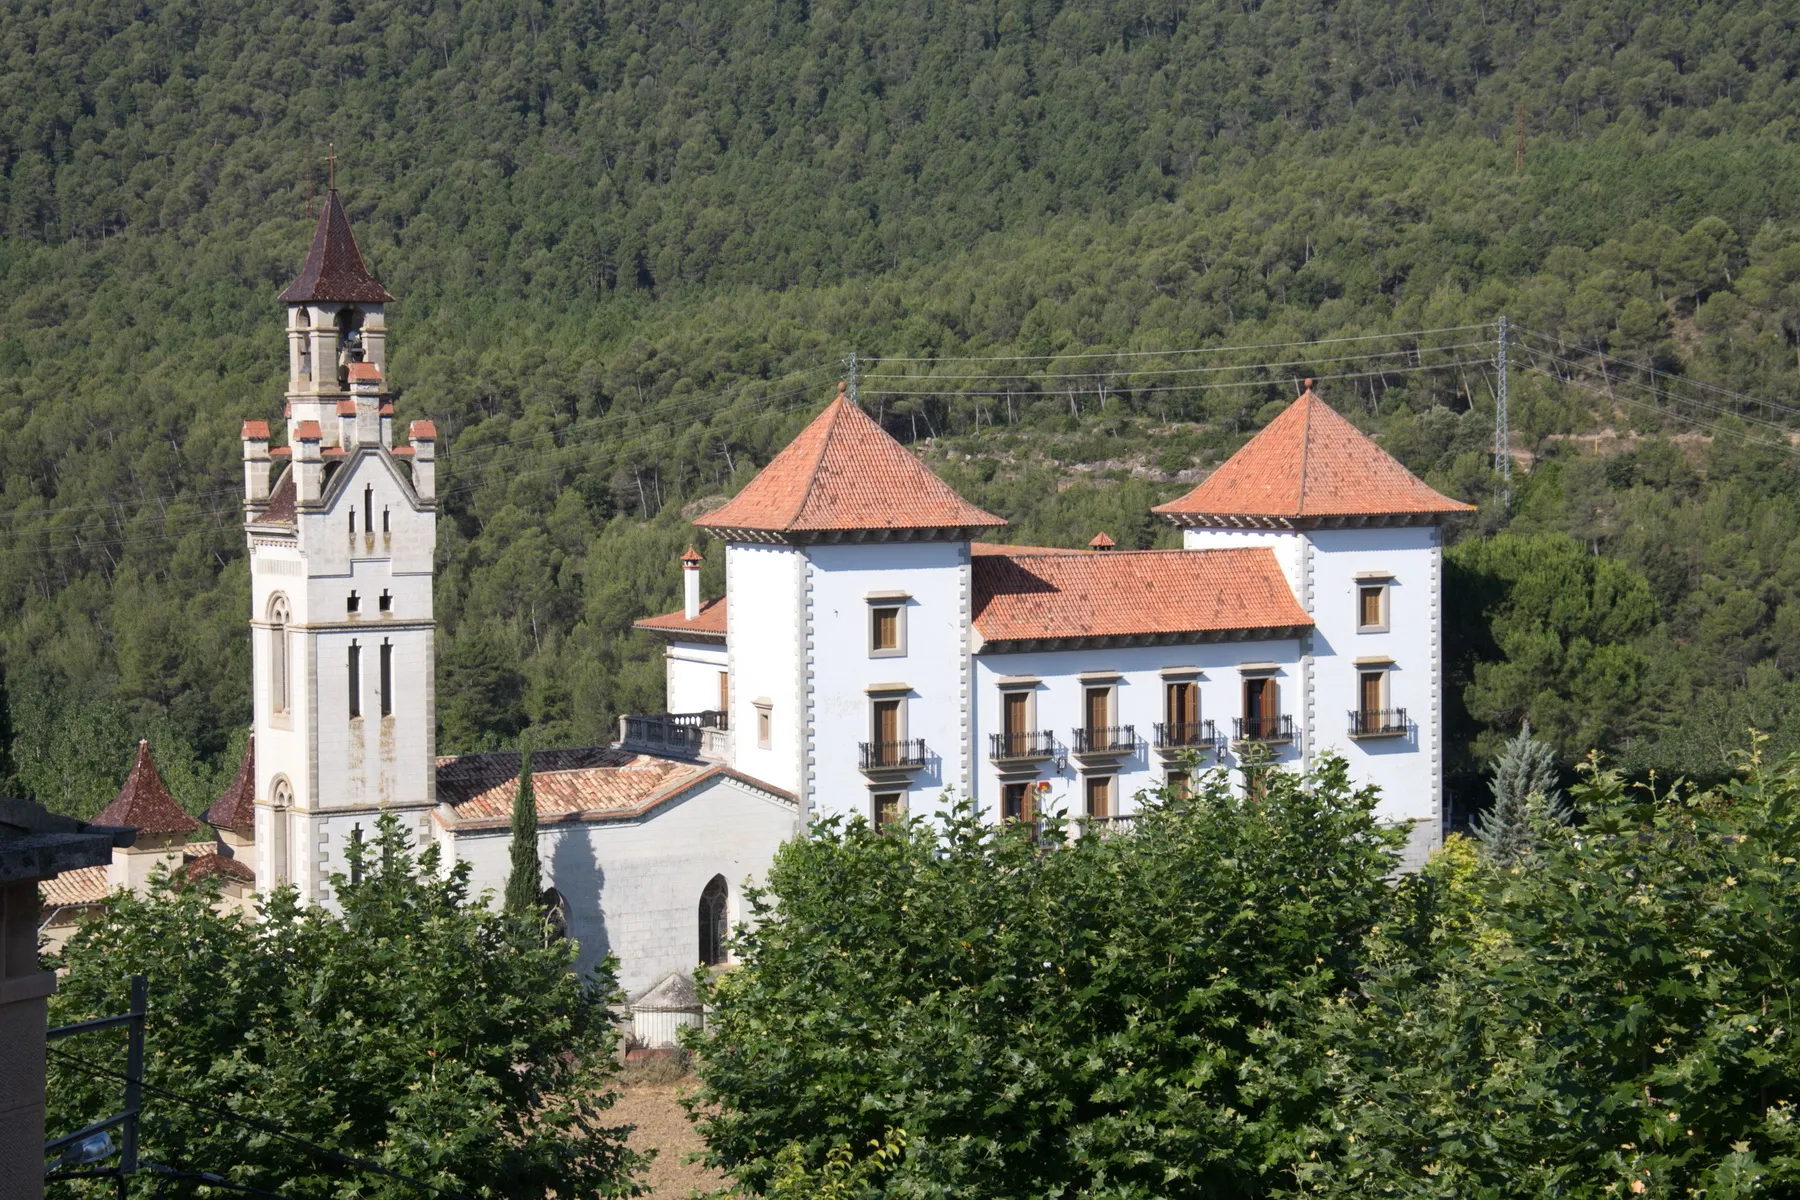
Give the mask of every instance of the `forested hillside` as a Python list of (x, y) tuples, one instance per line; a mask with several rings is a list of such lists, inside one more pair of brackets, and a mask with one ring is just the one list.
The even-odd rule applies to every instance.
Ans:
[[(535, 726), (544, 741), (606, 738), (616, 712), (660, 703), (660, 659), (629, 622), (676, 603), (686, 509), (739, 487), (827, 396), (849, 352), (859, 354), (863, 403), (1022, 539), (1168, 539), (1144, 514), (1243, 441), (1305, 376), (1435, 485), (1481, 504), (1450, 571), (1461, 770), (1529, 715), (1569, 760), (1597, 744), (1633, 766), (1714, 772), (1749, 723), (1800, 745), (1800, 478), (1787, 428), (1800, 413), (1800, 28), (1778, 7), (1587, 0), (1558, 5), (1469, 0), (1234, 3), (747, 4), (211, 2), (141, 6), (13, 1), (0, 10), (0, 627), (12, 785), (75, 813), (97, 809), (128, 767), (130, 738), (149, 734), (179, 797), (203, 805), (232, 767), (249, 711), (246, 577), (238, 521), (238, 420), (277, 414), (284, 365), (277, 291), (299, 267), (329, 146), (365, 252), (392, 292), (390, 369), (401, 418), (435, 418), (445, 450), (439, 582), (441, 745), (471, 749)], [(1492, 464), (1494, 318), (1513, 320), (1513, 504), (1500, 504)]]

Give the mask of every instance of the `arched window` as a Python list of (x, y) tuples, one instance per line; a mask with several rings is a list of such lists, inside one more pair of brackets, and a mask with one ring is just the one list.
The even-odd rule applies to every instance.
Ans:
[(287, 598), (278, 593), (269, 600), (268, 619), (270, 627), (270, 695), (272, 713), (285, 714), (289, 709), (289, 682), (288, 637), (289, 608)]
[(272, 811), (271, 848), (271, 863), (275, 877), (273, 883), (278, 886), (289, 881), (291, 874), (289, 858), (289, 821), (293, 798), (291, 786), (285, 777), (277, 777), (271, 788)]
[(710, 967), (726, 962), (725, 946), (728, 933), (728, 887), (723, 875), (715, 875), (702, 892), (698, 908), (699, 928), (699, 960)]

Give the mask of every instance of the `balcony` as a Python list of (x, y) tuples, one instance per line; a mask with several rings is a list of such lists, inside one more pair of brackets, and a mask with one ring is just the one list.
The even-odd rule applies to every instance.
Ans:
[(1090, 757), (1123, 756), (1132, 754), (1136, 750), (1137, 738), (1134, 725), (1074, 729), (1072, 733), (1072, 748), (1075, 755)]
[(1405, 708), (1352, 710), (1349, 713), (1349, 736), (1354, 738), (1393, 737), (1405, 736), (1411, 731)]
[(1101, 838), (1108, 838), (1127, 835), (1133, 832), (1135, 827), (1135, 815), (1113, 815), (1111, 816), (1085, 816), (1076, 818), (1083, 836)]
[(1214, 721), (1209, 720), (1190, 722), (1158, 722), (1155, 726), (1155, 743), (1158, 751), (1171, 756), (1186, 751), (1216, 752), (1220, 741)]
[(728, 716), (724, 711), (711, 710), (694, 713), (621, 715), (619, 741), (622, 746), (655, 754), (718, 760), (729, 759), (731, 751)]
[(1055, 753), (1056, 742), (1053, 731), (1041, 730), (990, 734), (990, 758), (996, 763), (1033, 763), (1051, 758)]
[(1292, 717), (1285, 715), (1254, 718), (1234, 718), (1234, 743), (1272, 745), (1292, 742), (1294, 738)]
[(916, 771), (924, 766), (926, 755), (925, 743), (922, 738), (896, 741), (860, 742), (860, 769), (867, 774), (883, 774)]

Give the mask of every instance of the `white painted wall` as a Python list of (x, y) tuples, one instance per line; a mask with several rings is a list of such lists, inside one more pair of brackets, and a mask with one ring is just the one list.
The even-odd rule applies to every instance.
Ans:
[(720, 707), (719, 676), (729, 669), (728, 651), (724, 643), (674, 641), (665, 649), (666, 693), (665, 711), (672, 713), (691, 713), (715, 710)]
[[(1423, 822), (1432, 832), (1432, 846), (1441, 841), (1441, 532), (1435, 525), (1314, 531), (1309, 535), (1311, 558), (1315, 712), (1314, 752), (1329, 748), (1345, 755), (1355, 781), (1377, 783), (1383, 792), (1378, 814), (1386, 820)], [(1395, 665), (1388, 675), (1388, 707), (1406, 707), (1411, 732), (1403, 738), (1349, 738), (1349, 712), (1359, 704), (1357, 658), (1390, 657)], [(1358, 574), (1389, 573), (1387, 633), (1357, 632)]]
[[(672, 801), (638, 820), (540, 827), (539, 848), (545, 886), (559, 889), (570, 906), (570, 935), (580, 942), (579, 970), (585, 972), (611, 952), (620, 957), (620, 984), (629, 997), (643, 991), (672, 970), (692, 971), (699, 960), (698, 909), (701, 892), (715, 875), (723, 875), (728, 883), (732, 926), (750, 916), (742, 897), (745, 880), (761, 883), (780, 845), (798, 833), (798, 808), (729, 777), (716, 776), (685, 797)], [(510, 834), (503, 828), (448, 836), (454, 857), (470, 863), (473, 891), (491, 890), (498, 906), (510, 865)]]
[(1304, 536), (1296, 532), (1279, 530), (1185, 528), (1183, 532), (1183, 548), (1188, 549), (1213, 549), (1266, 547), (1272, 550), (1290, 586), (1304, 608), (1304, 570), (1306, 545)]
[[(804, 633), (802, 605), (806, 563), (802, 551), (790, 546), (730, 543), (726, 551), (729, 656), (732, 696), (733, 765), (744, 773), (798, 795), (802, 790)], [(772, 733), (766, 749), (758, 745), (757, 701), (768, 702)]]
[[(941, 809), (946, 791), (965, 791), (967, 730), (965, 699), (970, 568), (967, 542), (912, 542), (809, 546), (812, 644), (810, 662), (812, 776), (808, 788), (814, 813), (870, 816), (873, 792), (905, 791), (908, 810), (920, 814)], [(883, 692), (883, 698), (902, 697), (902, 738), (926, 741), (926, 767), (907, 778), (873, 781), (860, 770), (861, 743), (873, 740), (871, 687), (905, 683), (905, 692)], [(904, 654), (876, 656), (871, 650), (871, 594), (903, 592)]]
[[(975, 657), (975, 742), (980, 758), (978, 797), (983, 816), (997, 819), (1003, 776), (990, 760), (990, 735), (1003, 731), (1001, 679), (1036, 676), (1036, 728), (1054, 732), (1063, 764), (1044, 762), (1036, 778), (1050, 780), (1053, 788), (1039, 800), (1040, 810), (1079, 815), (1084, 809), (1083, 774), (1117, 771), (1116, 811), (1126, 815), (1136, 810), (1136, 793), (1161, 786), (1169, 766), (1180, 766), (1155, 750), (1155, 724), (1165, 720), (1164, 669), (1198, 668), (1201, 719), (1213, 721), (1229, 743), (1233, 718), (1242, 715), (1242, 663), (1277, 663), (1281, 711), (1292, 715), (1299, 700), (1299, 641), (1293, 639), (1184, 645), (986, 653)], [(1084, 672), (1120, 672), (1114, 699), (1114, 722), (1136, 726), (1137, 752), (1122, 759), (1079, 760), (1072, 752), (1073, 733), (1084, 722)], [(1292, 766), (1299, 760), (1298, 743), (1280, 748), (1275, 760)], [(1239, 764), (1229, 746), (1220, 758), (1203, 757), (1201, 767)], [(1004, 781), (1034, 778), (1008, 771)]]

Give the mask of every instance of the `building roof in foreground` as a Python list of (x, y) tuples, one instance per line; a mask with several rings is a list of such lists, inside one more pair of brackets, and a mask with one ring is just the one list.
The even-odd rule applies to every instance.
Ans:
[[(661, 757), (613, 746), (587, 748), (533, 751), (532, 758), (533, 792), (540, 824), (571, 823), (634, 819), (720, 774), (791, 803), (792, 794), (715, 763)], [(437, 759), (437, 799), (453, 811), (452, 824), (459, 828), (507, 826), (517, 793), (520, 758), (518, 752), (494, 752)]]
[(314, 236), (300, 274), (278, 297), (284, 303), (339, 302), (385, 303), (394, 299), (375, 279), (366, 268), (345, 210), (334, 187), (328, 192), (316, 226)]
[(72, 907), (98, 904), (105, 900), (110, 891), (107, 866), (95, 865), (62, 872), (53, 878), (42, 880), (38, 885), (41, 904), (46, 910), (57, 907)]
[(132, 828), (151, 835), (186, 834), (200, 828), (200, 824), (174, 801), (156, 769), (146, 740), (140, 740), (134, 764), (119, 794), (94, 820), (96, 824)]
[(213, 852), (187, 856), (181, 871), (182, 877), (193, 880), (208, 876), (216, 876), (226, 883), (255, 884), (255, 871), (242, 860)]
[(1157, 640), (1218, 640), (1287, 635), (1314, 624), (1295, 598), (1272, 550), (1265, 548), (1080, 552), (992, 547), (973, 557), (974, 625), (989, 649), (1021, 648), (1046, 642)]
[(1316, 395), (1309, 379), (1302, 395), (1205, 480), (1181, 498), (1153, 509), (1180, 524), (1285, 524), (1349, 518), (1382, 518), (1418, 521), (1473, 511), (1473, 507), (1434, 491)]
[(839, 395), (733, 499), (694, 524), (747, 540), (786, 540), (791, 536), (895, 535), (952, 529), (963, 530), (1003, 526), (1006, 521), (967, 502), (840, 391)]
[(678, 638), (707, 641), (723, 641), (727, 632), (727, 604), (724, 596), (704, 602), (695, 618), (689, 620), (685, 615), (685, 608), (663, 615), (642, 619), (634, 623), (634, 627)]
[(255, 821), (255, 744), (253, 733), (247, 742), (238, 772), (223, 792), (202, 815), (203, 821), (215, 827), (243, 830), (253, 829)]

